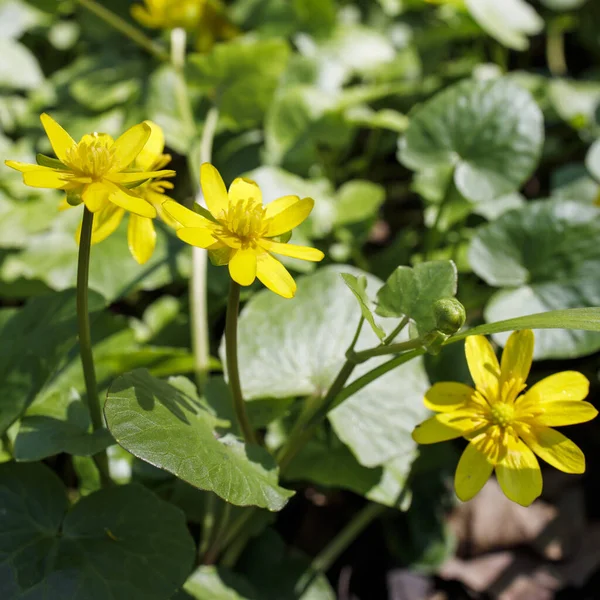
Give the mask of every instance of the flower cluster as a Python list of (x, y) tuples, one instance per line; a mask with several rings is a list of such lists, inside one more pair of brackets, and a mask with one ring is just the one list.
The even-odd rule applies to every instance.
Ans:
[(589, 382), (581, 373), (570, 371), (555, 374), (540, 381), (524, 393), (533, 358), (534, 334), (528, 329), (511, 334), (499, 364), (491, 344), (482, 336), (469, 336), (466, 341), (466, 360), (476, 388), (459, 383), (451, 382), (436, 383), (425, 395), (425, 405), (438, 413), (417, 427), (413, 433), (414, 440), (421, 444), (428, 444), (464, 437), (470, 441), (459, 462), (455, 476), (455, 487), (458, 497), (465, 502), (477, 494), (494, 470), (502, 490), (508, 498), (524, 506), (531, 504), (542, 492), (542, 475), (535, 454), (558, 469), (567, 473), (582, 473), (585, 469), (585, 456), (575, 444), (552, 427), (582, 423), (592, 419), (599, 413), (592, 404), (584, 401), (589, 389)]
[(238, 35), (239, 31), (228, 19), (223, 4), (218, 0), (144, 0), (144, 5), (137, 4), (131, 7), (131, 15), (141, 24), (149, 28), (158, 29), (170, 29), (181, 28), (196, 36), (196, 49), (203, 53), (209, 50), (217, 40), (228, 40)]

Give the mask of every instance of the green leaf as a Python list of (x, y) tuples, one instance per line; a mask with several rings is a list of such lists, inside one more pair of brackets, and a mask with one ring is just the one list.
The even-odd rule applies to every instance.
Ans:
[(12, 200), (9, 195), (5, 196), (0, 190), (0, 248), (25, 248), (31, 235), (44, 231), (48, 226), (48, 215), (56, 210), (57, 200), (55, 194), (44, 193), (32, 196), (26, 199)]
[(437, 167), (454, 167), (454, 181), (461, 194), (472, 202), (489, 200), (516, 191), (531, 175), (539, 160), (544, 136), (542, 113), (529, 93), (506, 78), (486, 81), (465, 80), (446, 89), (418, 108), (410, 115), (411, 121), (400, 149), (399, 158), (406, 166), (415, 170)]
[[(9, 319), (0, 330), (0, 396), (2, 400), (2, 410), (0, 414), (0, 432), (4, 432), (22, 413), (48, 381), (76, 343), (77, 331), (76, 308), (76, 290), (68, 290), (63, 292), (36, 297), (28, 302), (26, 306)], [(91, 312), (99, 310), (104, 306), (103, 298), (92, 292), (89, 303)]]
[(172, 378), (169, 383), (153, 378), (146, 370), (137, 370), (116, 379), (109, 389), (105, 409), (108, 427), (119, 444), (134, 455), (151, 464), (174, 474), (181, 479), (198, 488), (211, 491), (230, 503), (241, 506), (253, 505), (273, 511), (280, 510), (294, 493), (279, 487), (277, 470), (274, 460), (265, 450), (257, 446), (247, 445), (230, 433), (218, 434), (215, 429), (224, 425), (197, 397), (192, 383), (184, 378)]
[(362, 315), (371, 327), (374, 333), (378, 336), (380, 340), (384, 339), (386, 335), (384, 330), (375, 322), (374, 316), (370, 306), (371, 303), (366, 292), (367, 284), (367, 280), (365, 276), (356, 277), (353, 275), (347, 273), (343, 273), (340, 275), (357, 300), (361, 310)]
[(192, 567), (195, 553), (195, 545), (187, 529), (183, 513), (160, 499), (144, 487), (131, 485), (102, 490), (85, 497), (70, 510), (64, 485), (53, 472), (40, 464), (8, 464), (0, 465), (0, 529), (3, 533), (0, 543), (0, 586), (3, 598), (17, 599), (48, 598), (71, 598), (75, 599), (106, 598), (117, 600), (163, 600), (170, 597), (185, 580)]
[(74, 455), (91, 456), (105, 449), (115, 442), (110, 434), (105, 428), (90, 433), (89, 410), (77, 392), (73, 390), (71, 394), (57, 393), (46, 396), (43, 401), (34, 403), (26, 412), (20, 423), (14, 446), (14, 458), (20, 461), (35, 461), (64, 452)]
[(439, 299), (455, 296), (457, 289), (457, 272), (456, 267), (452, 261), (431, 261), (417, 265), (413, 268), (402, 266), (398, 267), (390, 276), (385, 284), (379, 291), (377, 297), (377, 314), (387, 317), (399, 317), (406, 316), (415, 322), (420, 336), (437, 329), (433, 308), (434, 303)]
[(33, 90), (42, 83), (44, 79), (43, 74), (33, 53), (24, 45), (16, 41), (4, 38), (0, 40), (0, 56), (2, 56), (0, 63), (0, 89), (5, 88), (19, 90)]
[(586, 158), (585, 163), (588, 170), (597, 182), (600, 182), (600, 139), (595, 141), (589, 149)]
[(563, 11), (576, 9), (584, 5), (588, 0), (541, 0), (542, 4), (549, 8), (553, 10), (559, 11)]
[(340, 226), (363, 221), (374, 218), (377, 214), (378, 210), (385, 200), (385, 191), (382, 186), (369, 181), (359, 180), (353, 180), (342, 185), (338, 191), (336, 206), (337, 212), (335, 222), (336, 226)]
[[(147, 102), (147, 117), (155, 122), (163, 129), (168, 146), (181, 154), (186, 154), (190, 149), (194, 140), (198, 136), (199, 130), (198, 126), (191, 128), (187, 125), (177, 94), (177, 90), (181, 89), (182, 81), (172, 65), (164, 64), (157, 68), (150, 77), (148, 85)], [(197, 107), (197, 99), (194, 95), (191, 99), (193, 108)], [(203, 118), (199, 117), (198, 122)]]
[[(287, 301), (266, 290), (254, 295), (241, 312), (239, 323), (239, 356), (241, 381), (245, 399), (252, 401), (258, 398), (287, 398), (297, 396), (322, 396), (333, 381), (345, 361), (345, 352), (353, 338), (362, 311), (339, 275), (342, 271), (358, 277), (364, 274), (371, 289), (376, 289), (383, 284), (380, 280), (355, 268), (345, 265), (340, 267), (325, 267), (310, 275), (298, 278), (298, 288), (295, 298)], [(377, 466), (395, 457), (409, 453), (416, 447), (409, 433), (428, 414), (422, 403), (422, 396), (429, 386), (420, 359), (402, 366), (367, 386), (330, 413), (329, 417), (338, 436), (349, 447), (362, 465)], [(379, 345), (379, 339), (370, 328), (363, 328), (356, 347), (360, 350)], [(386, 360), (378, 358), (359, 366), (353, 374), (353, 378), (360, 376)], [(381, 323), (386, 332), (390, 332), (398, 323), (394, 320)], [(223, 356), (223, 342), (219, 351)]]
[[(551, 310), (600, 305), (600, 282), (589, 275), (597, 271), (600, 263), (600, 209), (582, 203), (559, 199), (530, 203), (521, 209), (504, 214), (496, 221), (480, 228), (470, 247), (469, 259), (474, 271), (491, 286), (504, 288), (493, 296), (485, 310), (486, 321), (491, 322)], [(586, 331), (557, 331), (543, 331), (537, 334), (535, 353), (536, 358), (565, 358), (585, 355), (600, 349), (600, 335)], [(496, 337), (501, 342), (505, 342), (507, 335)]]
[(123, 104), (127, 102), (135, 102), (141, 93), (144, 64), (140, 61), (124, 61), (102, 68), (100, 64), (93, 70), (74, 79), (69, 87), (70, 94), (81, 104), (92, 111), (105, 111), (116, 105)]
[(563, 79), (552, 79), (549, 84), (549, 96), (556, 111), (563, 120), (578, 130), (591, 128), (597, 130), (596, 121), (596, 110), (600, 101), (600, 83), (596, 81), (579, 81)]
[[(189, 250), (171, 234), (166, 232), (166, 227), (155, 221), (157, 232), (157, 245), (153, 255), (147, 263), (140, 265), (128, 254), (127, 223), (122, 223), (116, 231), (105, 240), (92, 248), (90, 271), (90, 288), (99, 292), (110, 301), (138, 289), (155, 289), (172, 282), (173, 278), (186, 273), (189, 262), (188, 256)], [(80, 207), (63, 212), (54, 219), (51, 230), (29, 236), (22, 251), (9, 255), (0, 266), (0, 279), (8, 283), (19, 278), (42, 281), (52, 289), (63, 290), (76, 285), (76, 270), (78, 250), (74, 235), (81, 216)], [(113, 268), (115, 264), (119, 265), (118, 269)]]
[(48, 16), (32, 7), (30, 4), (21, 0), (2, 0), (0, 3), (0, 38), (5, 39), (18, 39), (26, 32), (32, 28), (46, 24), (50, 21)]
[(479, 25), (490, 35), (509, 48), (517, 50), (526, 50), (529, 46), (528, 35), (532, 36), (542, 32), (544, 25), (544, 21), (530, 5), (524, 0), (503, 0), (503, 4), (499, 5), (495, 0), (466, 0), (466, 5), (470, 13)]
[(276, 86), (280, 76), (285, 68), (289, 54), (289, 46), (285, 41), (276, 39), (256, 40), (240, 39), (216, 45), (209, 54), (191, 54), (188, 61), (188, 83), (197, 89), (215, 96), (219, 106), (220, 116), (236, 128), (247, 128), (262, 122), (265, 113), (272, 101)]
[(525, 329), (561, 329), (600, 332), (600, 307), (591, 307), (549, 311), (542, 313), (531, 314), (523, 316), (485, 324), (475, 327), (451, 337), (446, 343), (451, 343), (459, 341), (470, 335), (485, 335)]
[[(278, 534), (273, 529), (267, 529), (261, 536), (250, 543), (237, 565), (240, 571), (254, 587), (258, 593), (256, 598), (262, 600), (335, 600), (335, 595), (325, 575), (319, 574), (308, 588), (301, 593), (298, 592), (302, 589), (302, 577), (308, 570), (310, 563), (309, 559), (302, 553), (292, 548), (287, 548)], [(266, 572), (269, 576), (265, 577)]]
[[(186, 582), (183, 589), (187, 592), (188, 596), (181, 595), (181, 600), (191, 597), (197, 600), (256, 600), (258, 597), (253, 587), (248, 583), (246, 579), (237, 574), (225, 569), (207, 565), (202, 565), (196, 569)], [(179, 600), (178, 596), (173, 600)]]
[[(286, 472), (286, 479), (293, 481), (307, 481), (333, 489), (347, 489), (386, 506), (396, 507), (415, 456), (415, 451), (396, 458), (378, 467), (370, 468), (361, 465), (335, 434), (321, 432), (311, 439), (293, 460)], [(406, 509), (410, 502), (410, 495), (403, 504), (401, 509)]]

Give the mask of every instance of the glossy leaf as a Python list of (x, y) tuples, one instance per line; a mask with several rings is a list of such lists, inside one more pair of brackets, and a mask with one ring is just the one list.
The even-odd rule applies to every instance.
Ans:
[(390, 276), (385, 284), (379, 291), (377, 297), (377, 314), (387, 317), (399, 317), (406, 316), (416, 323), (419, 334), (423, 335), (435, 329), (436, 323), (433, 308), (434, 303), (441, 298), (451, 297), (455, 296), (457, 289), (457, 272), (456, 267), (452, 261), (432, 261), (416, 265), (414, 268), (402, 266), (398, 267)]
[(74, 455), (91, 456), (103, 450), (115, 442), (106, 428), (92, 432), (88, 408), (74, 389), (70, 394), (60, 392), (46, 396), (42, 402), (34, 403), (26, 412), (20, 423), (14, 446), (14, 456), (16, 460), (23, 461), (38, 460), (64, 452)]
[(246, 445), (232, 434), (222, 430), (228, 423), (217, 418), (196, 395), (194, 385), (185, 378), (175, 378), (169, 383), (153, 378), (146, 370), (137, 370), (116, 379), (109, 388), (105, 409), (108, 427), (119, 444), (134, 455), (151, 464), (174, 474), (181, 479), (198, 488), (211, 491), (230, 503), (241, 506), (256, 506), (274, 511), (282, 509), (293, 493), (278, 486), (278, 472), (273, 458), (260, 446)]
[(446, 89), (418, 108), (410, 115), (411, 121), (400, 149), (399, 158), (406, 166), (416, 170), (446, 166), (454, 168), (454, 183), (464, 197), (473, 202), (489, 200), (516, 191), (532, 173), (538, 162), (544, 137), (542, 113), (529, 93), (505, 78), (485, 81), (465, 80)]
[[(345, 352), (354, 336), (361, 311), (356, 301), (348, 291), (339, 272), (366, 277), (369, 288), (376, 289), (383, 284), (380, 280), (357, 269), (347, 266), (322, 268), (314, 274), (298, 278), (298, 291), (293, 301), (286, 301), (266, 291), (255, 294), (242, 310), (239, 322), (239, 355), (241, 382), (245, 397), (251, 404), (254, 399), (267, 397), (278, 398), (323, 395), (345, 361)], [(427, 412), (422, 403), (422, 397), (429, 385), (420, 359), (402, 366), (367, 386), (330, 413), (329, 417), (339, 437), (353, 452), (360, 464), (367, 466), (378, 466), (396, 457), (410, 452), (416, 447), (410, 436), (411, 429), (426, 416)], [(360, 350), (378, 345), (379, 339), (370, 328), (363, 328), (355, 349)], [(371, 360), (355, 369), (350, 381), (384, 362), (385, 357)], [(399, 322), (395, 319), (381, 323), (387, 334)]]
[(40, 464), (9, 464), (0, 465), (0, 530), (4, 533), (0, 539), (0, 595), (5, 599), (56, 598), (71, 598), (75, 600), (110, 597), (115, 600), (165, 600), (184, 582), (192, 567), (195, 552), (194, 543), (187, 529), (183, 513), (160, 499), (147, 489), (137, 484), (102, 490), (83, 498), (70, 509), (66, 489), (54, 473)]
[[(600, 283), (589, 275), (597, 270), (600, 259), (600, 247), (597, 242), (600, 231), (600, 209), (581, 203), (558, 199), (531, 203), (519, 210), (508, 212), (495, 222), (480, 228), (470, 247), (469, 260), (475, 272), (491, 286), (504, 288), (492, 297), (485, 310), (486, 321), (491, 322), (551, 310), (600, 305)], [(600, 349), (600, 335), (591, 332), (597, 327), (591, 322), (582, 328), (590, 331), (560, 330), (539, 332), (536, 337), (536, 358), (565, 358), (585, 355)], [(497, 337), (502, 342), (506, 339), (506, 335)], [(558, 323), (556, 327), (569, 327)]]
[[(0, 396), (2, 400), (2, 409), (0, 413), (0, 432), (4, 432), (24, 411), (46, 384), (59, 366), (76, 344), (77, 331), (76, 312), (76, 295), (74, 290), (67, 290), (63, 292), (40, 296), (30, 300), (26, 306), (8, 319), (0, 330)], [(93, 292), (90, 296), (90, 311), (96, 311), (104, 307), (104, 299)]]

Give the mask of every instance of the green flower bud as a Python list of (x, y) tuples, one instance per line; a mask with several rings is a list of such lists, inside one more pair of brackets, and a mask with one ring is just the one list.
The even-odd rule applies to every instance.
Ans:
[(464, 306), (455, 298), (450, 297), (437, 300), (433, 306), (433, 310), (436, 323), (436, 329), (442, 333), (447, 335), (451, 335), (459, 331), (464, 324), (466, 319), (466, 314)]

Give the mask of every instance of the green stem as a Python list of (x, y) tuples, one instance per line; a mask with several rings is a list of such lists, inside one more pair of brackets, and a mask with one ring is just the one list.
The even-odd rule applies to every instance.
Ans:
[(336, 397), (331, 409), (332, 410), (338, 406), (344, 401), (372, 382), (373, 381), (399, 366), (413, 359), (426, 353), (425, 348), (419, 348), (396, 357), (382, 364), (355, 380), (342, 390), (340, 394)]
[(548, 25), (546, 43), (546, 55), (548, 67), (552, 75), (556, 77), (564, 76), (568, 70), (566, 62), (564, 43), (564, 27), (562, 23), (559, 19), (553, 19)]
[(204, 508), (204, 512), (202, 522), (201, 539), (198, 550), (198, 556), (203, 557), (209, 549), (213, 537), (213, 533), (216, 519), (215, 509), (218, 497), (214, 493), (208, 492)]
[(352, 359), (358, 364), (366, 361), (373, 357), (391, 354), (396, 354), (418, 348), (424, 345), (423, 339), (419, 337), (414, 339), (403, 342), (392, 344), (378, 346), (374, 348), (368, 349), (360, 352), (354, 353)]
[(169, 61), (169, 55), (161, 48), (139, 30), (108, 9), (93, 0), (75, 0), (82, 6), (91, 12), (118, 31), (127, 37), (161, 61)]
[(389, 508), (383, 505), (375, 503), (369, 503), (355, 514), (351, 520), (327, 545), (313, 560), (310, 569), (316, 573), (327, 572), (343, 552), (373, 521), (384, 513)]
[(382, 345), (387, 346), (392, 342), (405, 327), (409, 321), (409, 317), (405, 316), (400, 322), (398, 326), (383, 340)]
[(440, 225), (452, 192), (454, 184), (453, 182), (454, 174), (452, 171), (449, 178), (444, 195), (439, 205), (433, 225), (427, 232), (425, 240), (424, 255), (425, 259), (429, 260), (432, 254), (437, 248), (439, 244), (440, 232)]
[[(88, 284), (93, 218), (93, 214), (84, 206), (84, 210), (79, 249), (77, 276), (77, 295), (76, 299), (80, 352), (87, 396), (87, 403), (93, 430), (96, 431), (104, 428), (101, 406), (98, 394), (95, 370), (93, 359), (88, 300)], [(102, 485), (105, 487), (111, 483), (109, 472), (107, 455), (105, 450), (94, 456), (94, 460), (99, 471)]]
[(243, 437), (246, 443), (256, 444), (257, 441), (246, 411), (245, 403), (243, 398), (239, 373), (237, 345), (237, 328), (239, 307), (240, 291), (240, 285), (232, 280), (230, 286), (226, 318), (225, 334), (226, 352), (227, 371), (235, 413)]
[(224, 537), (229, 521), (231, 509), (231, 503), (223, 502), (222, 510), (219, 519), (219, 525), (215, 533), (214, 538), (209, 548), (204, 557), (203, 564), (215, 564), (222, 547), (222, 538)]

